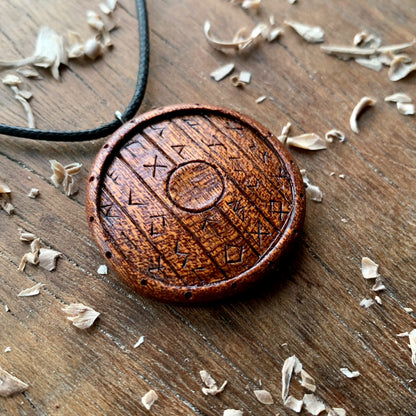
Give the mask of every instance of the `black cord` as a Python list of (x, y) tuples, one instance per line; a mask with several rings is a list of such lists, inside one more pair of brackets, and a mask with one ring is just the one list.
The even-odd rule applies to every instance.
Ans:
[[(113, 121), (99, 127), (93, 129), (77, 131), (52, 131), (11, 126), (0, 123), (0, 134), (37, 140), (78, 142), (98, 139), (110, 134), (122, 125), (122, 121), (118, 119), (114, 119)], [(149, 69), (149, 35), (147, 14), (147, 10), (145, 0), (136, 0), (137, 14), (139, 29), (139, 43), (140, 47), (139, 68), (135, 91), (132, 100), (121, 117), (122, 120), (129, 120), (135, 115), (143, 100), (146, 87)]]

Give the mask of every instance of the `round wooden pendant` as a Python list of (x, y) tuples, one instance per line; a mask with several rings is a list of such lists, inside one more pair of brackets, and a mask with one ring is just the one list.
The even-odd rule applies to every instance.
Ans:
[(148, 112), (127, 123), (114, 133), (98, 154), (91, 170), (87, 192), (87, 214), (92, 233), (100, 249), (113, 269), (137, 292), (162, 301), (179, 302), (201, 302), (214, 300), (235, 294), (258, 281), (279, 258), (299, 232), (303, 224), (305, 209), (304, 185), (299, 171), (291, 155), (267, 129), (250, 118), (229, 109), (194, 104), (171, 106)]

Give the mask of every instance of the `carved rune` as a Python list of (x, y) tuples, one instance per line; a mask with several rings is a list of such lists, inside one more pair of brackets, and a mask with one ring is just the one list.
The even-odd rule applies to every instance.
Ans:
[(283, 221), (284, 217), (284, 215), (286, 215), (290, 213), (290, 209), (289, 211), (284, 210), (283, 205), (284, 204), (280, 201), (270, 200), (270, 211), (271, 215), (275, 214), (279, 214), (280, 216), (280, 220)]
[(237, 264), (242, 262), (243, 260), (244, 246), (231, 245), (227, 244), (226, 244), (225, 249), (225, 259), (227, 264)]
[(166, 169), (169, 167), (166, 165), (158, 164), (157, 161), (158, 155), (155, 155), (154, 158), (154, 163), (149, 165), (143, 165), (143, 167), (150, 168), (152, 168), (152, 177), (156, 177), (157, 170), (158, 168), (162, 169)]
[(102, 206), (100, 208), (102, 213), (105, 218), (119, 218), (119, 216), (115, 214), (111, 211), (113, 207), (113, 204), (108, 204), (104, 205), (100, 205)]
[(257, 229), (247, 233), (256, 236), (258, 240), (259, 247), (262, 248), (262, 244), (263, 236), (271, 236), (271, 233), (262, 229), (262, 224), (260, 220), (258, 220), (258, 222)]
[(163, 215), (155, 215), (150, 217), (152, 220), (151, 224), (150, 233), (153, 236), (163, 234), (163, 230), (166, 226), (166, 215), (162, 214)]
[(182, 156), (182, 153), (185, 147), (185, 145), (172, 145), (171, 148), (173, 148), (176, 153), (180, 156), (182, 157), (180, 158), (184, 158), (184, 156)]
[[(166, 268), (163, 266), (162, 265), (162, 261), (161, 256), (159, 256), (157, 262), (149, 265), (148, 271), (152, 273), (156, 273), (157, 272), (162, 271)], [(150, 259), (149, 262), (150, 264)]]
[(208, 215), (204, 220), (204, 222), (202, 226), (202, 231), (207, 231), (208, 229), (215, 233), (219, 238), (220, 236), (220, 235), (216, 228), (215, 228), (213, 224), (218, 223), (218, 221), (213, 219), (212, 216)]
[(146, 204), (140, 202), (136, 202), (132, 194), (132, 190), (130, 188), (129, 190), (129, 194), (128, 205), (133, 206), (145, 206)]
[(186, 267), (188, 261), (189, 255), (189, 253), (184, 253), (180, 251), (179, 246), (179, 238), (176, 243), (175, 250), (175, 254), (177, 254), (179, 256), (184, 256), (184, 260), (181, 267), (184, 268)]
[(241, 202), (238, 200), (233, 201), (227, 202), (227, 205), (234, 211), (237, 216), (243, 223), (245, 220), (245, 207), (243, 206), (241, 206)]

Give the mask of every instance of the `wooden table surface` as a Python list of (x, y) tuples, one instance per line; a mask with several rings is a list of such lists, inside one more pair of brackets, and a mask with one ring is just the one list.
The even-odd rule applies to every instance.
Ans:
[[(379, 72), (323, 54), (319, 45), (307, 43), (288, 27), (275, 43), (261, 42), (246, 53), (225, 55), (212, 49), (203, 38), (203, 21), (210, 20), (215, 36), (230, 40), (241, 26), (250, 29), (273, 14), (279, 26), (286, 18), (323, 27), (326, 44), (351, 44), (354, 35), (364, 29), (381, 37), (385, 45), (406, 42), (414, 38), (416, 7), (414, 0), (300, 0), (292, 6), (285, 0), (263, 0), (256, 15), (224, 0), (152, 0), (148, 2), (151, 39), (150, 77), (141, 112), (165, 105), (196, 102), (226, 106), (257, 119), (277, 135), (288, 121), (292, 124), (292, 136), (313, 131), (322, 136), (333, 127), (346, 133), (347, 141), (328, 143), (328, 149), (314, 152), (290, 149), (300, 168), (306, 169), (311, 182), (323, 189), (323, 203), (308, 201), (304, 232), (290, 256), (254, 290), (240, 298), (208, 306), (172, 306), (143, 298), (121, 283), (114, 271), (99, 276), (98, 265), (105, 263), (89, 233), (85, 211), (85, 188), (90, 167), (104, 140), (80, 143), (44, 143), (2, 136), (0, 142), (0, 178), (11, 187), (15, 215), (0, 214), (0, 367), (29, 384), (27, 391), (9, 398), (0, 398), (0, 415), (222, 415), (226, 408), (242, 410), (244, 415), (294, 415), (281, 402), (281, 368), (287, 358), (295, 354), (316, 382), (316, 395), (329, 407), (344, 408), (348, 415), (416, 415), (416, 369), (412, 364), (408, 338), (396, 335), (416, 328), (415, 315), (403, 308), (416, 308), (415, 226), (416, 170), (415, 117), (400, 115), (393, 104), (384, 102), (384, 96), (403, 91), (416, 99), (416, 76), (397, 82), (389, 81), (386, 68)], [(114, 48), (96, 62), (72, 62), (61, 70), (61, 81), (56, 81), (44, 70), (42, 80), (28, 80), (37, 127), (44, 129), (81, 129), (94, 127), (112, 119), (116, 110), (123, 110), (132, 97), (138, 65), (138, 35), (134, 1), (122, 0), (113, 17), (120, 26), (113, 34)], [(78, 30), (84, 38), (92, 34), (85, 21), (86, 9), (98, 10), (98, 4), (83, 1), (17, 0), (3, 3), (0, 18), (0, 59), (20, 58), (32, 54), (39, 26), (46, 25), (65, 35), (67, 29)], [(29, 264), (23, 273), (16, 270), (28, 246), (19, 240), (18, 227), (37, 234), (45, 245), (63, 253), (52, 273)], [(65, 163), (82, 162), (79, 194), (69, 198), (51, 183), (50, 159)], [(77, 330), (66, 318), (60, 308), (79, 301), (102, 313), (91, 329)], [(24, 126), (27, 117), (7, 86), (0, 85), (0, 121)], [(252, 82), (243, 88), (234, 88), (229, 78), (217, 83), (209, 75), (213, 69), (230, 62), (252, 73)], [(361, 257), (369, 257), (377, 263), (387, 290), (376, 293), (361, 274)], [(361, 116), (359, 135), (349, 129), (349, 115), (362, 96), (372, 96), (378, 103)], [(229, 381), (224, 391), (216, 396), (203, 396), (199, 370), (207, 369), (218, 382)], [(149, 412), (141, 405), (141, 397), (152, 388), (160, 397)], [(258, 388), (270, 391), (275, 404), (261, 405), (252, 392)], [(23, 298), (16, 294), (38, 282), (45, 284), (38, 296)], [(299, 399), (305, 391), (296, 379), (291, 382), (291, 393)], [(350, 380), (339, 371), (344, 367), (361, 372), (359, 377)], [(378, 295), (382, 303), (363, 308), (359, 302)], [(32, 187), (40, 189), (40, 197), (31, 200), (26, 195)], [(261, 95), (269, 97), (259, 105), (254, 101)], [(144, 344), (133, 348), (140, 336), (144, 336)]]

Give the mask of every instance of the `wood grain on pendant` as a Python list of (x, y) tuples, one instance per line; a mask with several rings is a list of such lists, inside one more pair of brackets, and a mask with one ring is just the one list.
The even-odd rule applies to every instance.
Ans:
[(87, 213), (94, 238), (110, 264), (128, 284), (141, 294), (163, 301), (176, 302), (205, 302), (236, 294), (254, 283), (271, 268), (296, 236), (303, 224), (305, 209), (304, 187), (299, 171), (290, 154), (268, 130), (253, 120), (234, 111), (214, 106), (178, 105), (155, 110), (140, 116), (121, 127), (101, 149), (91, 170), (87, 192)]

